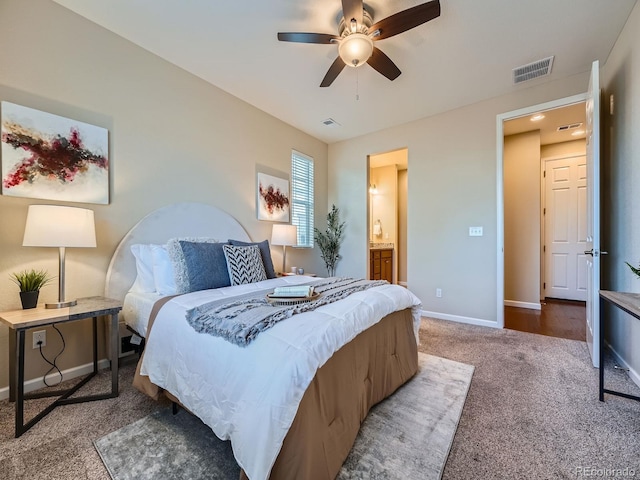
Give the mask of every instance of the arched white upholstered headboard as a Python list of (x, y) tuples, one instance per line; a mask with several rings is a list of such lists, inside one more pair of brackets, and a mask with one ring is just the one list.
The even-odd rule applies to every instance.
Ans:
[(105, 297), (122, 300), (133, 284), (136, 277), (135, 259), (130, 248), (132, 244), (164, 244), (172, 238), (181, 237), (208, 237), (224, 241), (231, 239), (250, 241), (249, 236), (237, 220), (227, 213), (213, 206), (199, 203), (178, 203), (163, 207), (150, 213), (136, 224), (123, 238), (115, 251), (108, 268), (105, 286)]

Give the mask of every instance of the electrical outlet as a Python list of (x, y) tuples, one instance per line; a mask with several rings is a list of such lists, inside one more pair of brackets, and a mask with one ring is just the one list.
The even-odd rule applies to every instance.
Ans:
[(436, 297), (441, 298), (442, 296), (442, 290), (441, 288), (437, 288), (436, 291)]
[(37, 349), (40, 345), (37, 343), (42, 342), (41, 345), (42, 347), (46, 346), (46, 332), (47, 331), (43, 330), (41, 331), (37, 331), (33, 332), (33, 349)]
[(483, 228), (482, 226), (479, 226), (475, 227), (469, 227), (469, 236), (483, 236)]

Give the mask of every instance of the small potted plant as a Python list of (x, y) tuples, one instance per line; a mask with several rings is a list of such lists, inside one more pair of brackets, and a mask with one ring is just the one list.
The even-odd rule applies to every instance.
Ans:
[(35, 308), (37, 304), (40, 289), (51, 282), (52, 278), (48, 274), (46, 270), (40, 270), (30, 269), (11, 274), (11, 280), (19, 286), (20, 290), (20, 296), (23, 309)]
[(627, 262), (625, 262), (626, 264), (630, 269), (636, 276), (640, 277), (640, 266), (637, 268)]
[(314, 227), (315, 239), (321, 252), (321, 257), (325, 263), (329, 277), (334, 276), (337, 262), (341, 257), (339, 254), (340, 245), (343, 238), (345, 222), (339, 223), (339, 209), (333, 204), (332, 209), (327, 216), (327, 228), (325, 233)]

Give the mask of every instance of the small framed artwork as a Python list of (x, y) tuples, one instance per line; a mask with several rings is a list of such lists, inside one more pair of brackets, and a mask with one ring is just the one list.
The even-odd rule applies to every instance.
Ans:
[(289, 222), (290, 216), (290, 204), (289, 183), (288, 179), (257, 172), (257, 219), (278, 222)]
[(2, 195), (84, 203), (109, 204), (108, 130), (104, 128), (7, 102), (1, 102)]

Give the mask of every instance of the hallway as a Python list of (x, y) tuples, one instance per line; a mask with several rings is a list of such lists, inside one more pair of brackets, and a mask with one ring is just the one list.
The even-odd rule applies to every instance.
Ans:
[(542, 304), (542, 311), (513, 307), (505, 307), (505, 328), (526, 332), (562, 338), (585, 341), (586, 337), (586, 309), (585, 302), (550, 299), (546, 299)]

